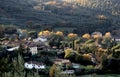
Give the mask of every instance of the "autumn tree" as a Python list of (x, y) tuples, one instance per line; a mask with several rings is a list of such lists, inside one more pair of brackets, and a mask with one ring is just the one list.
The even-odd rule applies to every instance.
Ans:
[(100, 38), (100, 36), (98, 35), (94, 35), (93, 38), (96, 39)]
[(56, 65), (54, 63), (50, 69), (49, 74), (50, 77), (54, 77), (54, 74), (56, 70)]
[(73, 40), (75, 40), (78, 36), (79, 35), (72, 33), (70, 33), (67, 35), (68, 39)]
[(59, 36), (63, 36), (63, 32), (59, 31), (58, 30), (55, 34)]
[(83, 35), (82, 38), (90, 39), (91, 38), (90, 34), (87, 33)]
[(104, 38), (103, 36), (102, 44), (104, 47), (105, 48), (111, 48), (114, 41), (112, 41), (111, 33), (110, 32), (106, 32), (108, 33), (105, 33)]
[(106, 38), (111, 38), (111, 33), (110, 32), (106, 32), (105, 35)]
[(91, 55), (89, 54), (83, 54), (82, 57), (83, 55), (83, 59), (88, 60), (90, 61), (91, 59)]
[(65, 56), (63, 57), (67, 58), (68, 54), (69, 56), (72, 51), (73, 53), (73, 49), (69, 48), (68, 48), (64, 50), (65, 54)]
[(73, 46), (72, 47), (74, 50), (75, 47), (74, 41), (77, 39), (78, 35), (73, 33), (70, 33), (67, 35), (68, 39), (69, 47)]
[(51, 36), (51, 32), (47, 30), (45, 30), (40, 32), (37, 34), (40, 36), (48, 37), (47, 38)]

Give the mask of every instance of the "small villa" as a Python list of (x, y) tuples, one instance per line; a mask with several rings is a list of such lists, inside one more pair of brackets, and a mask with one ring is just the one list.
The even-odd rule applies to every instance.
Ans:
[(45, 65), (43, 63), (35, 62), (27, 62), (24, 64), (25, 68), (29, 69), (33, 69), (34, 68), (38, 70), (40, 70), (45, 69)]
[(31, 63), (26, 63), (24, 64), (25, 68), (29, 69), (33, 69), (34, 65)]

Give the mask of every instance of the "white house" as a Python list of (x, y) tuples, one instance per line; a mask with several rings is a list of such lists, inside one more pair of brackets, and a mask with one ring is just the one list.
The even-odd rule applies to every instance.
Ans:
[(29, 63), (27, 62), (24, 64), (25, 68), (30, 69), (34, 69), (32, 68), (39, 69), (45, 69), (45, 65), (43, 64), (39, 64), (32, 62)]
[(38, 53), (38, 51), (37, 47), (30, 47), (30, 51), (32, 54), (33, 55)]
[(45, 65), (41, 64), (42, 65), (36, 65), (35, 63), (34, 68), (37, 69), (45, 69)]
[(34, 68), (34, 64), (30, 63), (26, 63), (24, 64), (25, 68), (29, 69), (33, 69)]

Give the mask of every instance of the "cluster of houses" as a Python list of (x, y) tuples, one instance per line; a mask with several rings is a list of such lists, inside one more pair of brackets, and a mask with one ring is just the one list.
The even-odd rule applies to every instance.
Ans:
[[(0, 39), (0, 44), (6, 48), (4, 49), (8, 52), (12, 52), (19, 49), (21, 44), (25, 50), (26, 49), (28, 48), (29, 50), (28, 51), (33, 55), (37, 54), (39, 49), (42, 49), (40, 48), (45, 49), (48, 47), (47, 40), (48, 42), (47, 38), (43, 37), (34, 38), (34, 39), (30, 37), (28, 38), (26, 38), (27, 34), (26, 35), (26, 31), (18, 30), (19, 34), (18, 32), (18, 36), (17, 34), (12, 34), (10, 35), (6, 34), (5, 38), (1, 40)], [(32, 68), (39, 69), (45, 69), (45, 65), (42, 63), (41, 62), (29, 61), (30, 62), (25, 62), (24, 66), (26, 67), (24, 68), (30, 69), (34, 69)], [(12, 37), (15, 37), (15, 39), (13, 40), (8, 39)], [(21, 40), (20, 39), (20, 38), (25, 38)]]
[(44, 47), (42, 48), (47, 47), (47, 43), (45, 42), (47, 42), (47, 38), (38, 37), (38, 38), (31, 40), (33, 41), (29, 40), (24, 39), (26, 40), (19, 40), (13, 41), (5, 40), (0, 43), (5, 46), (11, 46), (5, 50), (9, 51), (13, 51), (19, 49), (19, 47), (21, 44), (25, 47), (23, 48), (27, 48), (27, 46), (30, 50), (30, 51), (33, 55), (38, 53), (38, 48), (42, 47)]
[[(62, 69), (61, 74), (74, 74), (75, 73), (75, 69), (76, 69), (80, 68), (80, 64), (72, 63), (70, 60), (66, 59), (56, 59), (54, 62), (54, 63), (56, 66), (60, 66)], [(69, 68), (70, 68), (70, 69), (69, 70)]]
[[(47, 43), (48, 41), (46, 37), (43, 36), (35, 38), (34, 39), (30, 37), (28, 38), (23, 39), (21, 40), (17, 39), (13, 41), (5, 40), (7, 39), (0, 41), (0, 45), (1, 44), (5, 46), (9, 46), (11, 47), (6, 47), (6, 50), (9, 52), (13, 52), (11, 51), (17, 50), (19, 49), (21, 44), (22, 44), (24, 48), (29, 48), (29, 52), (33, 55), (37, 54), (39, 50), (47, 49), (49, 52), (49, 45)], [(62, 66), (62, 68), (65, 68), (65, 70), (62, 71), (61, 74), (67, 74), (65, 73), (70, 74), (74, 74), (75, 70), (74, 72), (74, 69), (80, 68), (80, 64), (71, 63), (71, 61), (66, 59), (55, 59), (54, 62), (54, 64), (58, 66)], [(46, 65), (44, 63), (40, 62), (32, 61), (28, 61), (27, 63), (26, 61), (24, 65), (26, 69), (33, 69), (42, 70), (46, 68)], [(23, 31), (19, 30), (19, 38), (22, 38), (24, 35), (26, 38), (27, 34), (26, 36), (26, 31)], [(94, 32), (93, 34), (92, 32), (92, 37), (95, 35), (100, 35), (98, 36), (102, 37), (102, 33), (98, 32)], [(73, 70), (66, 69), (68, 66), (68, 65), (72, 66)], [(95, 61), (94, 57), (93, 59), (92, 57), (91, 60), (94, 64)], [(63, 53), (62, 49), (61, 52), (58, 52), (56, 53), (59, 54)], [(55, 46), (53, 46), (53, 49), (57, 49), (57, 47)], [(115, 39), (116, 41), (120, 41), (120, 39)], [(14, 36), (16, 37), (15, 34)], [(60, 49), (58, 50), (60, 51)]]
[[(40, 37), (32, 39), (34, 38), (30, 38), (32, 37), (21, 39), (23, 40), (16, 39), (13, 41), (7, 39), (3, 39), (0, 43), (2, 45), (6, 47), (7, 48), (5, 48), (7, 52), (12, 52), (19, 49), (21, 44), (25, 50), (26, 49), (29, 48), (29, 52), (33, 55), (37, 54), (39, 50), (47, 49), (49, 52), (49, 45), (47, 43), (48, 41), (46, 37), (42, 36)], [(24, 67), (27, 69), (31, 69), (42, 70), (46, 68), (46, 66), (43, 62), (31, 61), (33, 60), (29, 61), (28, 61), (24, 63)], [(56, 64), (59, 65), (66, 64), (64, 65), (69, 64), (70, 64), (72, 63), (68, 60), (64, 59), (57, 59), (53, 62)], [(19, 36), (18, 34), (19, 38), (23, 38), (23, 36), (26, 37), (26, 31), (23, 31), (19, 30)], [(56, 46), (53, 46), (53, 49), (56, 49)], [(9, 38), (8, 35), (7, 38)], [(10, 37), (11, 39), (11, 36)]]

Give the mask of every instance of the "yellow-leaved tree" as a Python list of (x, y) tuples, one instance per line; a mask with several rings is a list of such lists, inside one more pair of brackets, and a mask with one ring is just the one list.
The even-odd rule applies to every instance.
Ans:
[(77, 34), (71, 33), (69, 33), (68, 36), (68, 38), (76, 38), (77, 36)]
[(40, 32), (39, 33), (38, 35), (40, 36), (49, 37), (51, 36), (51, 32), (47, 30), (45, 30)]
[(88, 39), (92, 38), (91, 37), (90, 34), (87, 33), (85, 34), (81, 37)]
[(64, 50), (65, 54), (64, 58), (65, 57), (66, 58), (69, 54), (70, 56), (70, 53), (74, 50), (72, 48), (68, 48)]
[(67, 39), (69, 47), (72, 47), (74, 50), (75, 45), (74, 41), (77, 39), (78, 35), (73, 33), (69, 33), (67, 36)]
[(92, 37), (95, 39), (97, 39), (101, 37), (101, 36), (97, 34)]
[(84, 54), (82, 55), (84, 60), (89, 60), (90, 62), (91, 58), (91, 55), (89, 54)]
[(54, 77), (54, 72), (55, 74), (56, 68), (57, 68), (55, 64), (53, 64), (50, 69), (49, 74), (50, 77)]
[(59, 31), (58, 31), (54, 34), (61, 36), (63, 36), (63, 32)]
[(111, 38), (111, 33), (110, 32), (106, 32), (105, 35), (106, 36), (104, 37)]

